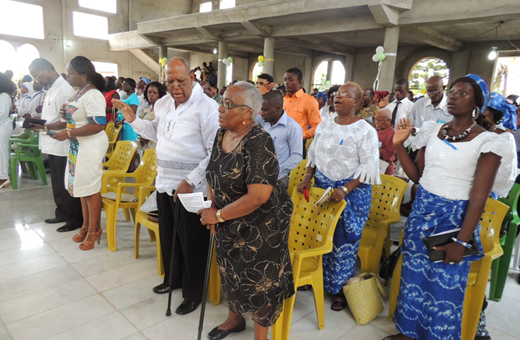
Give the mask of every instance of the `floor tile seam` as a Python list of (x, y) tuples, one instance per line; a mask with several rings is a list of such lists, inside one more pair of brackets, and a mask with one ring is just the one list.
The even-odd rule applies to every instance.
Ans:
[[(105, 318), (113, 314), (117, 313), (124, 318), (124, 316), (116, 309), (111, 313), (103, 315), (99, 317), (77, 325), (72, 328), (67, 329), (62, 332), (51, 335), (43, 339), (43, 340), (51, 338), (67, 332), (71, 330), (72, 329), (77, 328), (89, 323), (94, 322), (103, 318)], [(125, 337), (126, 338), (130, 336), (134, 335), (140, 331), (131, 323), (129, 324), (137, 331)]]
[[(36, 256), (24, 259), (14, 261), (9, 263), (3, 264), (0, 265), (0, 268), (6, 265), (11, 265), (19, 263), (24, 261), (33, 260), (40, 257), (52, 255), (56, 254), (60, 254), (53, 248), (50, 249), (52, 249), (54, 253), (52, 253), (41, 255)], [(0, 250), (0, 256), (1, 256), (3, 252), (11, 251), (16, 250), (21, 250), (19, 249), (10, 249), (8, 250)]]
[[(48, 271), (53, 270), (64, 267), (70, 265), (69, 263), (67, 263), (54, 267), (50, 268), (40, 271), (29, 274), (30, 275), (34, 275), (44, 273)], [(18, 277), (14, 278), (4, 281), (0, 281), (0, 284), (7, 283), (7, 282), (23, 278), (27, 277), (29, 275), (25, 275)], [(50, 287), (45, 288), (46, 289)], [(2, 301), (0, 302), (5, 302), (3, 301)], [(10, 300), (9, 298), (8, 300)], [(7, 301), (6, 299), (5, 301)]]
[[(154, 299), (156, 297), (151, 297), (147, 299), (146, 299), (129, 306), (125, 307), (124, 308), (120, 310), (118, 308), (118, 311), (131, 325), (137, 329), (139, 333), (145, 337), (146, 339), (150, 339), (149, 338), (145, 336), (143, 332), (148, 329), (152, 327), (154, 327), (158, 324), (164, 321), (166, 321), (164, 320), (159, 320), (152, 325), (149, 326), (141, 330), (127, 317), (126, 316), (122, 311), (136, 305), (144, 302), (150, 300)], [(167, 320), (170, 320), (170, 318), (168, 318)]]
[(0, 318), (0, 322), (9, 336), (10, 336), (11, 339), (13, 339), (13, 337), (8, 328), (6, 323), (1, 319), (3, 318)]
[(508, 333), (501, 329), (497, 329), (497, 328), (486, 325), (486, 329), (487, 328), (489, 332), (489, 328), (490, 329), (494, 331), (499, 332), (503, 334), (513, 338), (516, 339), (520, 339), (520, 337), (519, 336), (515, 334), (515, 335)]

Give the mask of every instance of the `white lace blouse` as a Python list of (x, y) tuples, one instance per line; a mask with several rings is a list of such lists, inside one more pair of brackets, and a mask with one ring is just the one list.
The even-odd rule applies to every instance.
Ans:
[(516, 148), (513, 140), (507, 137), (490, 132), (483, 132), (469, 142), (463, 142), (451, 143), (456, 149), (447, 144), (442, 140), (438, 138), (438, 133), (443, 124), (430, 121), (423, 124), (416, 137), (411, 137), (412, 147), (416, 150), (426, 146), (425, 157), (425, 167), (419, 182), (426, 190), (439, 196), (454, 200), (468, 200), (472, 188), (478, 161), (481, 154), (491, 152), (501, 157), (501, 163), (492, 190), (500, 196), (506, 196), (515, 180), (516, 172)]
[(309, 149), (308, 156), (307, 166), (315, 167), (326, 176), (333, 181), (338, 181), (352, 177), (355, 179), (359, 178), (362, 183), (369, 184), (380, 184), (378, 138), (376, 130), (365, 121), (361, 120), (349, 125), (340, 125), (335, 122), (333, 117), (322, 121), (318, 126), (316, 130), (314, 139)]

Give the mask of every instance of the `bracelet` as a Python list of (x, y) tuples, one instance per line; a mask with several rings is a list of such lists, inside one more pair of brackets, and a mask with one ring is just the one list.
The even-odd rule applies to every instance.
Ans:
[(304, 177), (305, 179), (307, 176), (312, 177), (312, 175), (310, 174), (305, 174)]
[(186, 176), (185, 180), (188, 185), (193, 188), (195, 188), (195, 186), (193, 182), (187, 177)]
[(221, 223), (225, 222), (225, 220), (221, 215), (221, 213), (222, 209), (218, 209), (220, 210), (217, 210), (216, 215), (217, 220)]
[(455, 237), (451, 237), (451, 239), (452, 241), (457, 243), (469, 249), (473, 248), (472, 247), (472, 245), (468, 243), (458, 239)]
[(345, 195), (348, 195), (349, 193), (349, 191), (347, 187), (343, 186), (341, 188), (345, 193)]
[(70, 131), (71, 130), (66, 130), (67, 132), (68, 137), (71, 139), (72, 139), (72, 137)]

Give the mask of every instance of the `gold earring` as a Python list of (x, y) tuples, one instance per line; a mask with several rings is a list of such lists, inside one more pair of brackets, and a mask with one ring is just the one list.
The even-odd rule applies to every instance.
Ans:
[(246, 125), (246, 123), (244, 119), (242, 122), (243, 125)]

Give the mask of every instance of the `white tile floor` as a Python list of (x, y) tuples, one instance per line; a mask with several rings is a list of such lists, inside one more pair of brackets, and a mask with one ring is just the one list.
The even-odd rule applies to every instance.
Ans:
[[(0, 190), (0, 286), (0, 340), (77, 339), (137, 340), (184, 339), (196, 339), (200, 309), (187, 316), (165, 316), (167, 295), (156, 295), (150, 289), (162, 280), (157, 274), (155, 245), (150, 242), (146, 231), (142, 230), (140, 238), (141, 246), (139, 259), (133, 259), (134, 230), (131, 223), (125, 222), (122, 213), (118, 222), (117, 252), (108, 252), (105, 234), (102, 238), (101, 245), (90, 251), (81, 251), (71, 238), (74, 233), (56, 233), (56, 226), (40, 222), (52, 215), (54, 206), (50, 187), (43, 187), (40, 181), (34, 181), (22, 175), (19, 190), (5, 189)], [(337, 313), (330, 310), (331, 297), (327, 296), (325, 314), (326, 326), (320, 332), (317, 328), (312, 292), (298, 292), (291, 327), (291, 340), (316, 339), (379, 339), (396, 332), (393, 323), (386, 318), (387, 310), (365, 327), (356, 325), (348, 311)], [(520, 314), (520, 287), (515, 280), (517, 274), (511, 273), (502, 302), (490, 302), (487, 315), (489, 329), (494, 340), (520, 339), (520, 323), (516, 320)], [(227, 311), (225, 304), (215, 306), (207, 304), (203, 336), (226, 318)], [(229, 336), (228, 339), (253, 339), (253, 324), (249, 319), (246, 332)], [(176, 307), (182, 301), (180, 291), (173, 291), (172, 307)]]

